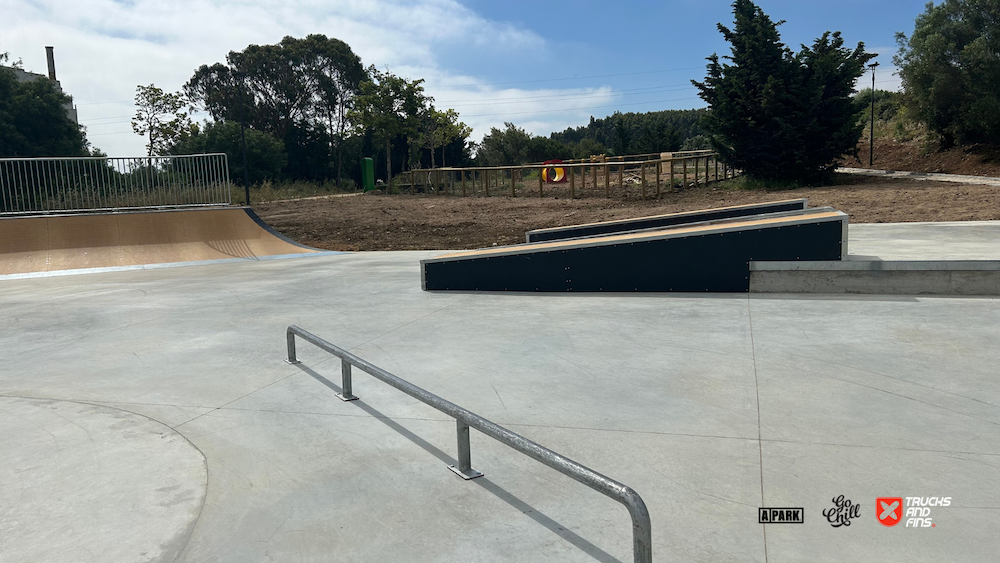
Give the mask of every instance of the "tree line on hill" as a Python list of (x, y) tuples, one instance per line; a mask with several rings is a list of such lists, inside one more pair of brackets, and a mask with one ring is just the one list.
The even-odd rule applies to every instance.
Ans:
[(486, 166), (514, 165), (556, 159), (566, 160), (583, 158), (599, 154), (618, 156), (709, 148), (709, 141), (701, 125), (706, 110), (670, 110), (640, 113), (616, 113), (603, 119), (591, 118), (589, 124), (552, 133), (548, 137), (532, 135), (508, 121), (503, 129), (493, 128), (477, 146), (476, 163)]

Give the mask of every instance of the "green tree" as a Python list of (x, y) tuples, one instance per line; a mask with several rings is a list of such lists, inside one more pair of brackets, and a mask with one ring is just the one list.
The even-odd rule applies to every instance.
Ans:
[(900, 32), (896, 35), (899, 51), (894, 60), (905, 88), (907, 103), (913, 117), (927, 124), (930, 130), (940, 135), (943, 149), (958, 143), (1000, 143), (1000, 3), (995, 0), (946, 0), (938, 4), (928, 3), (924, 12), (916, 18), (915, 28), (910, 38)]
[(169, 93), (151, 84), (147, 86), (137, 86), (135, 98), (136, 113), (131, 122), (134, 133), (148, 138), (147, 146), (148, 156), (166, 154), (173, 145), (190, 132), (192, 123), (185, 108), (188, 102), (183, 93)]
[(371, 79), (361, 83), (360, 92), (355, 99), (355, 106), (349, 115), (352, 121), (364, 132), (371, 134), (377, 146), (385, 146), (387, 183), (391, 189), (392, 167), (392, 143), (399, 137), (405, 136), (412, 140), (420, 135), (419, 116), (426, 112), (432, 98), (425, 96), (423, 92), (422, 79), (410, 81), (395, 75), (388, 71), (381, 72), (371, 65), (369, 72)]
[(7, 68), (0, 68), (0, 157), (88, 156), (89, 152), (83, 129), (67, 117), (65, 106), (72, 103), (72, 99), (58, 90), (52, 81), (41, 78), (20, 83), (13, 71)]
[(733, 5), (736, 26), (731, 30), (720, 23), (717, 27), (731, 47), (731, 55), (723, 58), (733, 63), (721, 63), (717, 53), (708, 57), (708, 75), (703, 83), (692, 81), (710, 107), (704, 122), (713, 146), (723, 159), (753, 177), (761, 179), (800, 180), (814, 179), (831, 171), (837, 158), (855, 150), (861, 131), (858, 108), (852, 103), (851, 95), (856, 80), (863, 74), (866, 62), (876, 55), (865, 53), (863, 42), (852, 50), (845, 47), (839, 32), (825, 33), (809, 47), (803, 45), (798, 55), (781, 43), (776, 24), (751, 0), (736, 0)]
[(311, 101), (307, 114), (316, 122), (325, 123), (329, 138), (337, 138), (337, 184), (341, 183), (344, 134), (348, 126), (347, 115), (360, 89), (360, 83), (367, 78), (367, 73), (359, 58), (345, 42), (318, 34), (311, 34), (301, 41), (285, 38), (283, 44), (292, 44), (299, 53), (295, 60), (302, 66), (302, 75), (306, 82)]
[(352, 126), (349, 116), (353, 101), (366, 74), (360, 60), (343, 41), (321, 35), (309, 35), (304, 40), (286, 36), (277, 45), (250, 45), (243, 50), (229, 52), (224, 63), (200, 66), (184, 87), (184, 92), (192, 101), (205, 109), (214, 120), (239, 122), (242, 116), (248, 127), (268, 133), (284, 142), (288, 157), (286, 176), (303, 179), (323, 179), (335, 175), (340, 178), (344, 147), (352, 144), (346, 142), (345, 133)]
[(491, 132), (484, 137), (477, 150), (477, 158), (483, 166), (519, 165), (529, 161), (529, 157), (532, 137), (529, 133), (509, 122), (505, 122), (505, 129), (491, 128)]
[[(171, 147), (170, 153), (175, 155), (213, 153), (226, 153), (230, 178), (238, 184), (243, 183), (243, 163), (240, 124), (232, 121), (217, 121), (194, 126), (190, 134)], [(251, 185), (257, 184), (265, 180), (275, 180), (279, 179), (288, 159), (283, 143), (268, 133), (248, 128), (245, 132), (247, 152), (248, 178)]]
[(436, 130), (433, 136), (435, 146), (441, 146), (441, 162), (443, 167), (446, 166), (445, 157), (445, 147), (453, 141), (457, 139), (465, 140), (471, 135), (472, 129), (459, 120), (459, 114), (453, 109), (449, 109), (443, 112), (434, 111), (435, 119), (437, 123)]

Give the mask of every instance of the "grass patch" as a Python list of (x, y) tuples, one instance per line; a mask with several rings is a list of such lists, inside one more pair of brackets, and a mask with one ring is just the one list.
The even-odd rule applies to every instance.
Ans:
[[(318, 196), (348, 193), (355, 193), (356, 187), (351, 179), (344, 179), (339, 186), (334, 182), (317, 182), (295, 181), (277, 183), (267, 180), (250, 187), (250, 198), (252, 202), (259, 203)], [(232, 197), (234, 205), (245, 205), (245, 190), (240, 186), (233, 186)]]
[(735, 178), (719, 181), (716, 187), (723, 189), (734, 190), (757, 191), (779, 191), (795, 189), (803, 186), (801, 182), (781, 180), (769, 180), (757, 179), (742, 175)]

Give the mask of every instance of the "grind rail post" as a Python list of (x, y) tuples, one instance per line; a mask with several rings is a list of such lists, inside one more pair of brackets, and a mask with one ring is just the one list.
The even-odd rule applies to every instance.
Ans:
[(351, 366), (355, 366), (379, 380), (455, 419), (457, 428), (458, 466), (448, 466), (450, 470), (467, 480), (484, 475), (471, 467), (470, 428), (474, 428), (484, 434), (603, 494), (625, 506), (631, 516), (633, 533), (633, 554), (635, 563), (652, 563), (651, 528), (648, 511), (642, 498), (631, 488), (530, 440), (390, 373), (311, 333), (291, 324), (286, 330), (287, 350), (287, 364), (298, 364), (295, 340), (296, 336), (342, 359), (342, 393), (337, 396), (346, 401), (358, 399), (353, 394), (351, 375)]

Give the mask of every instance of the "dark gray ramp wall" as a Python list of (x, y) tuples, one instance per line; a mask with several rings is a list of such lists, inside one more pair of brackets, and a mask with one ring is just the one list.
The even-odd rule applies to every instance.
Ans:
[(670, 226), (779, 212), (793, 211), (806, 209), (807, 198), (793, 200), (719, 208), (614, 221), (533, 230), (526, 233), (527, 243), (559, 240)]
[(839, 260), (842, 256), (842, 239), (846, 219), (836, 219), (791, 224), (781, 223), (757, 228), (681, 236), (647, 237), (615, 243), (543, 248), (532, 251), (528, 248), (499, 253), (422, 261), (423, 285), (426, 290), (536, 291), (557, 292), (569, 291), (726, 292), (747, 292), (749, 288), (749, 262), (753, 260)]

